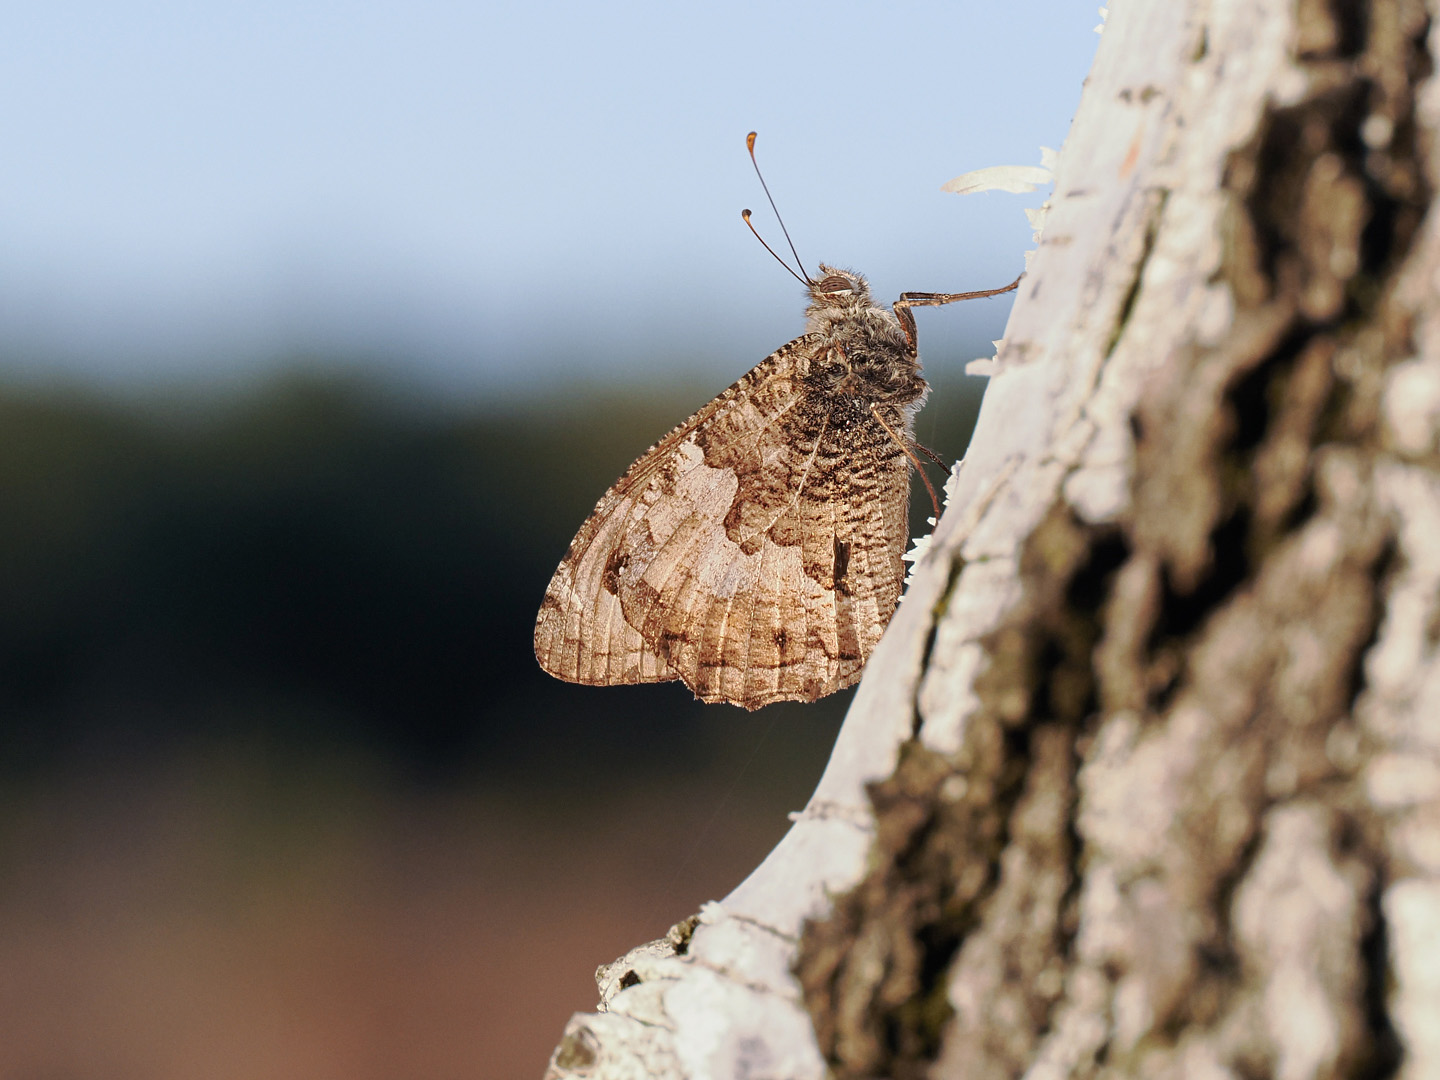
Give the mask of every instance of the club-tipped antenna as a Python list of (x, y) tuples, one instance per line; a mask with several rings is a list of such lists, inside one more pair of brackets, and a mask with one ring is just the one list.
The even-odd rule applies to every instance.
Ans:
[(759, 168), (754, 149), (757, 133), (753, 131), (748, 134), (746, 139), (748, 152), (754, 168), (773, 211), (781, 227), (793, 256), (800, 271), (800, 276), (807, 285), (812, 284), (785, 226), (782, 218)]
[(742, 219), (755, 237), (770, 254), (794, 277), (803, 285), (809, 287), (812, 283), (799, 275), (760, 236), (751, 221), (751, 212), (748, 208), (742, 211)]

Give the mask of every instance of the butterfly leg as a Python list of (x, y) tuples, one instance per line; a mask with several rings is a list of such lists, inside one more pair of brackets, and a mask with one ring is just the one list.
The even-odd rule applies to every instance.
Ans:
[(903, 451), (918, 471), (931, 499), (934, 512), (934, 517), (937, 523), (941, 513), (937, 495), (934, 488), (924, 470), (922, 465), (911, 446), (887, 423), (881, 414), (877, 405), (872, 403), (870, 407), (871, 413), (884, 429)]
[(899, 320), (912, 353), (917, 352), (917, 345), (914, 318), (910, 309), (914, 307), (939, 306), (966, 300), (991, 297), (1015, 290), (1024, 276), (1022, 272), (1012, 283), (1000, 288), (952, 294), (917, 292), (904, 292), (891, 307)]

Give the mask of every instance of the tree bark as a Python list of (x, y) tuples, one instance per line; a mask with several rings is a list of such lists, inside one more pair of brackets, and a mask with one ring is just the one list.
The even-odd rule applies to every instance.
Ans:
[(1116, 0), (1060, 163), (1042, 241), (1016, 301), (971, 448), (924, 561), (870, 665), (817, 792), (780, 845), (732, 895), (601, 971), (601, 1012), (572, 1017), (547, 1076), (723, 1078), (1113, 1076), (1440, 1076), (1440, 225), (1429, 206), (1439, 178), (1440, 89), (1430, 81), (1437, 0)]

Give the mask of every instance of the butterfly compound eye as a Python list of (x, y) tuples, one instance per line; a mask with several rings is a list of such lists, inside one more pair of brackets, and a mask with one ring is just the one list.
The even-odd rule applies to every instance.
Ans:
[(832, 274), (822, 279), (818, 286), (818, 291), (824, 294), (839, 294), (853, 291), (853, 285), (850, 280), (842, 276)]

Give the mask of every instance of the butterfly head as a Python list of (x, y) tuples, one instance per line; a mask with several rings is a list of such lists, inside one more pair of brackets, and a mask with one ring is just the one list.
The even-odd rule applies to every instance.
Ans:
[(823, 330), (831, 323), (851, 317), (874, 306), (866, 279), (858, 273), (819, 264), (819, 274), (809, 282), (810, 301), (806, 313), (812, 330)]
[(918, 359), (894, 313), (875, 304), (864, 276), (820, 263), (819, 273), (809, 284), (811, 301), (807, 309), (807, 332), (820, 338), (805, 367), (807, 385), (825, 396), (849, 396), (863, 401), (905, 404), (922, 400), (926, 385), (920, 374)]

